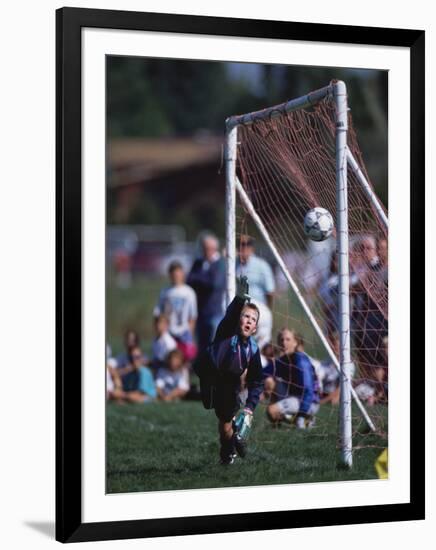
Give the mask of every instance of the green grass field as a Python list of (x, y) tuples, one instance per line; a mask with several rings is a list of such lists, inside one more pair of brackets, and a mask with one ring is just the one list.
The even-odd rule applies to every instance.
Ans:
[(138, 276), (134, 277), (131, 287), (126, 289), (118, 288), (113, 282), (114, 274), (109, 271), (108, 276), (108, 284), (106, 294), (106, 317), (107, 339), (111, 346), (114, 353), (117, 354), (123, 352), (123, 336), (126, 330), (135, 329), (140, 335), (144, 353), (150, 353), (153, 335), (153, 310), (158, 300), (160, 290), (169, 284), (167, 278)]
[[(107, 491), (111, 493), (275, 484), (299, 483), (377, 478), (373, 463), (383, 447), (387, 446), (387, 406), (373, 407), (369, 412), (380, 431), (379, 435), (367, 434), (365, 424), (356, 409), (353, 414), (354, 445), (355, 449), (353, 470), (347, 471), (338, 467), (338, 409), (328, 405), (321, 407), (316, 426), (309, 432), (301, 433), (289, 426), (273, 429), (265, 417), (263, 403), (257, 407), (254, 426), (250, 439), (249, 454), (243, 462), (240, 458), (230, 468), (218, 465), (218, 446), (217, 421), (213, 412), (205, 410), (199, 402), (185, 401), (178, 403), (155, 403), (144, 405), (107, 405)], [(143, 351), (149, 354), (153, 335), (152, 313), (161, 288), (168, 284), (165, 278), (139, 277), (134, 278), (131, 289), (119, 289), (109, 281), (107, 292), (107, 339), (115, 353), (122, 351), (123, 332), (132, 327), (140, 333)], [(325, 354), (292, 294), (286, 292), (276, 298), (274, 333), (287, 322), (302, 333), (306, 339), (308, 352), (321, 359)]]
[[(349, 471), (341, 469), (338, 465), (339, 452), (337, 446), (337, 408), (326, 405), (321, 408), (316, 426), (311, 431), (301, 432), (290, 426), (284, 425), (274, 429), (265, 418), (263, 403), (258, 406), (249, 443), (249, 455), (243, 460), (238, 458), (232, 466), (219, 466), (218, 450), (217, 421), (213, 411), (205, 411), (200, 402), (187, 401), (176, 403), (155, 403), (144, 405), (125, 405), (107, 404), (107, 489), (108, 493), (265, 485), (369, 479), (377, 478), (373, 462), (387, 444), (386, 435), (364, 434), (364, 423), (355, 422), (355, 429), (363, 431), (354, 438), (355, 451), (353, 468)], [(372, 408), (372, 416), (376, 418), (381, 432), (386, 432), (387, 408), (381, 406)]]

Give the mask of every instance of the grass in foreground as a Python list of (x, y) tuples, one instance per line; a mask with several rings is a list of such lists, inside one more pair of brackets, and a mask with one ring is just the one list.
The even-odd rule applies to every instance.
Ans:
[[(352, 470), (344, 470), (338, 467), (337, 430), (338, 417), (336, 408), (325, 406), (321, 408), (316, 425), (310, 432), (297, 432), (294, 428), (284, 425), (277, 429), (272, 428), (265, 416), (262, 403), (256, 410), (254, 426), (249, 440), (249, 455), (243, 460), (238, 458), (233, 466), (223, 467), (218, 462), (217, 419), (212, 411), (206, 411), (199, 402), (182, 402), (178, 403), (118, 406), (110, 403), (107, 408), (107, 489), (108, 493), (266, 485), (364, 479), (373, 479), (377, 477), (374, 468), (374, 460), (387, 444), (386, 434), (365, 434), (363, 422), (358, 427), (360, 434), (355, 437), (355, 444), (358, 449), (354, 454), (354, 465)], [(382, 432), (387, 425), (387, 408), (381, 406), (372, 408), (371, 415), (375, 419)]]

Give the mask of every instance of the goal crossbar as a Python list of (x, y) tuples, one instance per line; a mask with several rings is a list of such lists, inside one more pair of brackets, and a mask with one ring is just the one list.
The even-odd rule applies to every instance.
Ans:
[[(255, 122), (268, 119), (273, 119), (278, 117), (285, 113), (307, 108), (315, 105), (324, 99), (333, 95), (333, 85), (332, 83), (327, 86), (304, 95), (275, 106), (254, 112), (229, 117), (226, 121), (228, 131), (240, 125), (249, 125)], [(351, 151), (347, 147), (347, 161), (357, 178), (367, 196), (373, 205), (379, 218), (386, 228), (388, 228), (388, 219), (386, 214), (371, 186), (359, 166)]]
[(267, 119), (273, 119), (290, 112), (314, 106), (325, 98), (332, 95), (333, 91), (333, 85), (331, 84), (318, 90), (316, 90), (298, 98), (293, 99), (275, 106), (261, 110), (245, 114), (229, 117), (226, 121), (227, 128), (228, 130), (239, 125), (249, 125), (255, 122)]

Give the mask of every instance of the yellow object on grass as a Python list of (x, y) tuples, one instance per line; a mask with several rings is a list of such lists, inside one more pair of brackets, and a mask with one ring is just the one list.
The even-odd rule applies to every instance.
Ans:
[(388, 477), (388, 450), (389, 449), (385, 448), (375, 461), (375, 468), (378, 475), (380, 479), (387, 479)]

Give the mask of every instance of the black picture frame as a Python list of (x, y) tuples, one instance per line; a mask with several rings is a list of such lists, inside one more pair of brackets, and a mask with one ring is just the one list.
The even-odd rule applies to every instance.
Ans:
[[(56, 295), (57, 302), (56, 449), (56, 539), (62, 542), (71, 542), (243, 531), (302, 527), (425, 519), (424, 499), (424, 416), (425, 406), (422, 388), (424, 384), (424, 317), (421, 312), (424, 301), (424, 178), (425, 31), (225, 18), (71, 8), (61, 8), (56, 12), (56, 170), (57, 188), (56, 209), (57, 252)], [(222, 515), (82, 523), (82, 476), (81, 403), (80, 399), (82, 382), (78, 366), (82, 361), (82, 253), (81, 122), (82, 116), (81, 93), (81, 56), (82, 44), (81, 29), (85, 28), (119, 29), (308, 41), (392, 46), (409, 48), (411, 65), (410, 89), (411, 127), (410, 143), (411, 235), (411, 344), (414, 366), (419, 367), (419, 379), (411, 375), (410, 392), (411, 417), (410, 422), (410, 503), (241, 514)]]

